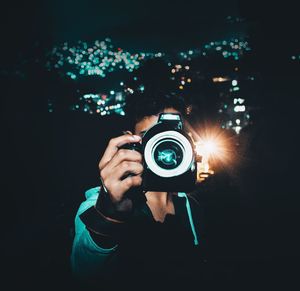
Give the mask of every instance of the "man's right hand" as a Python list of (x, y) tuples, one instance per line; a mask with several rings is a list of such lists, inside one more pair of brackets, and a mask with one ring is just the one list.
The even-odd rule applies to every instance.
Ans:
[(132, 203), (124, 194), (130, 189), (141, 185), (142, 181), (141, 175), (143, 171), (142, 160), (142, 155), (136, 150), (118, 149), (123, 145), (129, 143), (136, 143), (141, 141), (141, 137), (136, 135), (127, 134), (112, 139), (110, 140), (102, 158), (99, 163), (100, 176), (103, 183), (109, 194), (111, 200), (117, 210), (124, 211), (130, 211), (132, 207)]

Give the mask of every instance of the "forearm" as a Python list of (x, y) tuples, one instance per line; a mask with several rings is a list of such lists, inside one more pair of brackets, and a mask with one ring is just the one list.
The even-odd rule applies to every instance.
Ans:
[(111, 238), (111, 237), (92, 232), (82, 220), (80, 215), (95, 206), (98, 197), (99, 187), (96, 187), (86, 192), (86, 199), (80, 206), (75, 218), (75, 236), (73, 242), (71, 257), (71, 265), (73, 273), (79, 276), (87, 276), (94, 275), (97, 270), (98, 274), (103, 268), (108, 269), (107, 262), (113, 265), (112, 257), (116, 257), (118, 247), (116, 241)]
[[(117, 209), (110, 199), (107, 192), (103, 189), (96, 187), (86, 192), (86, 200), (80, 206), (75, 219), (75, 237), (73, 242), (73, 246), (71, 258), (72, 268), (73, 272), (79, 275), (84, 275), (84, 273), (93, 273), (102, 269), (109, 270), (114, 265), (115, 261), (111, 258), (117, 258), (118, 240), (126, 234), (126, 227), (128, 218), (132, 215), (132, 210), (128, 212)], [(146, 198), (138, 198), (142, 200)]]
[(81, 235), (74, 240), (73, 245), (71, 257), (71, 262), (72, 270), (74, 274), (80, 277), (92, 277), (100, 274), (105, 271), (107, 272), (109, 269), (113, 268), (114, 259), (117, 255), (117, 250), (118, 246), (116, 245), (112, 247), (100, 247), (94, 240), (91, 236), (89, 231), (86, 229), (82, 231)]

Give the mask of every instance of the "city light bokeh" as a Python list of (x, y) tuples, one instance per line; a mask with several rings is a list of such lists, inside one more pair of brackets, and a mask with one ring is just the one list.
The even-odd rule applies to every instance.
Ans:
[[(173, 81), (175, 89), (182, 92), (204, 76), (199, 74), (199, 68), (193, 64), (197, 62), (205, 62), (221, 58), (231, 67), (231, 71), (221, 75), (215, 72), (211, 79), (219, 93), (218, 110), (222, 128), (233, 129), (238, 135), (242, 128), (249, 123), (250, 117), (245, 99), (240, 92), (242, 91), (239, 79), (245, 77), (239, 76), (239, 63), (245, 54), (251, 52), (251, 48), (245, 36), (241, 37), (236, 36), (227, 39), (213, 41), (204, 44), (200, 47), (183, 51), (178, 51), (175, 55), (171, 55), (166, 52), (130, 52), (120, 47), (116, 48), (110, 38), (103, 40), (96, 40), (92, 42), (80, 41), (74, 44), (66, 42), (56, 46), (47, 53), (47, 60), (46, 67), (48, 71), (56, 73), (63, 79), (73, 81), (75, 87), (77, 82), (84, 82), (85, 78), (111, 79), (118, 71), (124, 75), (124, 79), (114, 82), (114, 87), (104, 89), (100, 91), (92, 91), (77, 95), (77, 102), (69, 106), (70, 110), (84, 112), (90, 114), (98, 114), (102, 116), (114, 114), (125, 115), (123, 108), (126, 103), (126, 96), (137, 90), (144, 91), (146, 87), (135, 78), (132, 74), (141, 67), (145, 61), (152, 59), (162, 59), (167, 62), (170, 69), (168, 78)], [(125, 77), (131, 78), (137, 81), (137, 88), (132, 88), (124, 82)], [(54, 102), (49, 101), (49, 112), (55, 112)], [(255, 80), (253, 76), (246, 76), (247, 81)]]

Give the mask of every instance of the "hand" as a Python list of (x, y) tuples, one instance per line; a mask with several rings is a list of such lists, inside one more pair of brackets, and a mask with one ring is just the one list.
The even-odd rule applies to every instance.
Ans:
[(130, 189), (141, 185), (142, 181), (141, 175), (143, 171), (142, 160), (142, 155), (137, 151), (118, 148), (127, 143), (135, 143), (141, 141), (141, 137), (130, 134), (126, 134), (110, 140), (102, 158), (99, 163), (100, 176), (103, 184), (109, 194), (111, 200), (117, 210), (124, 211), (128, 211), (132, 209), (132, 204), (129, 198), (124, 195)]

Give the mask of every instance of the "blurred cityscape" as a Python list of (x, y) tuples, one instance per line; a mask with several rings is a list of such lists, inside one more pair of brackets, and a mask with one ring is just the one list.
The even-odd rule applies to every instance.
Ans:
[[(145, 86), (139, 80), (135, 73), (148, 59), (162, 58), (169, 66), (169, 78), (174, 81), (174, 89), (179, 93), (189, 87), (196, 87), (198, 82), (205, 82), (214, 84), (218, 95), (218, 111), (223, 128), (232, 129), (237, 133), (250, 122), (250, 117), (242, 86), (252, 86), (246, 84), (255, 80), (255, 76), (249, 75), (244, 76), (239, 73), (240, 65), (240, 59), (251, 51), (247, 40), (240, 38), (233, 38), (226, 40), (213, 41), (199, 48), (177, 53), (171, 56), (163, 52), (152, 53), (146, 52), (131, 53), (119, 48), (115, 48), (112, 41), (108, 38), (102, 41), (97, 40), (92, 43), (80, 41), (72, 46), (66, 42), (60, 46), (54, 47), (48, 56), (47, 69), (55, 72), (65, 79), (74, 80), (74, 93), (76, 88), (77, 102), (69, 106), (70, 110), (81, 111), (91, 114), (107, 115), (114, 114), (124, 115), (123, 107), (126, 101), (126, 95), (132, 93), (136, 90), (145, 91)], [(108, 78), (120, 70), (124, 78), (118, 81), (119, 73), (108, 82), (118, 84), (104, 91), (97, 91), (96, 84), (99, 78)], [(88, 78), (94, 79), (94, 83), (89, 92), (80, 93), (80, 83), (86, 82)], [(210, 63), (218, 61), (220, 65), (202, 72), (201, 67), (210, 68)], [(49, 112), (55, 111), (55, 101), (49, 99)], [(124, 80), (131, 78), (135, 81), (132, 89)], [(199, 95), (203, 92), (199, 91)], [(210, 96), (215, 100), (214, 96)]]
[[(137, 90), (143, 91), (147, 89), (143, 83), (143, 77), (139, 71), (147, 60), (163, 60), (168, 66), (169, 79), (173, 81), (173, 90), (191, 99), (192, 103), (199, 107), (207, 108), (211, 105), (212, 110), (208, 113), (216, 117), (222, 128), (233, 130), (237, 135), (245, 127), (253, 122), (252, 115), (268, 104), (260, 101), (261, 87), (267, 76), (262, 76), (261, 67), (252, 65), (260, 61), (257, 51), (257, 44), (245, 28), (241, 29), (241, 25), (247, 27), (247, 21), (241, 17), (228, 16), (223, 23), (231, 23), (231, 32), (221, 39), (213, 39), (198, 46), (184, 51), (176, 48), (171, 51), (136, 51), (132, 49), (125, 49), (116, 45), (113, 39), (109, 38), (86, 41), (68, 41), (44, 48), (41, 52), (38, 42), (35, 49), (40, 52), (36, 55), (33, 47), (31, 55), (21, 56), (15, 66), (1, 68), (1, 75), (5, 77), (24, 79), (37, 74), (46, 81), (48, 89), (46, 94), (48, 114), (60, 111), (75, 111), (102, 116), (113, 115), (124, 115), (123, 108), (126, 102), (126, 96)], [(280, 56), (289, 64), (291, 70), (299, 64), (300, 58), (299, 50), (294, 50), (292, 54)], [(270, 46), (270, 52), (274, 49)]]

